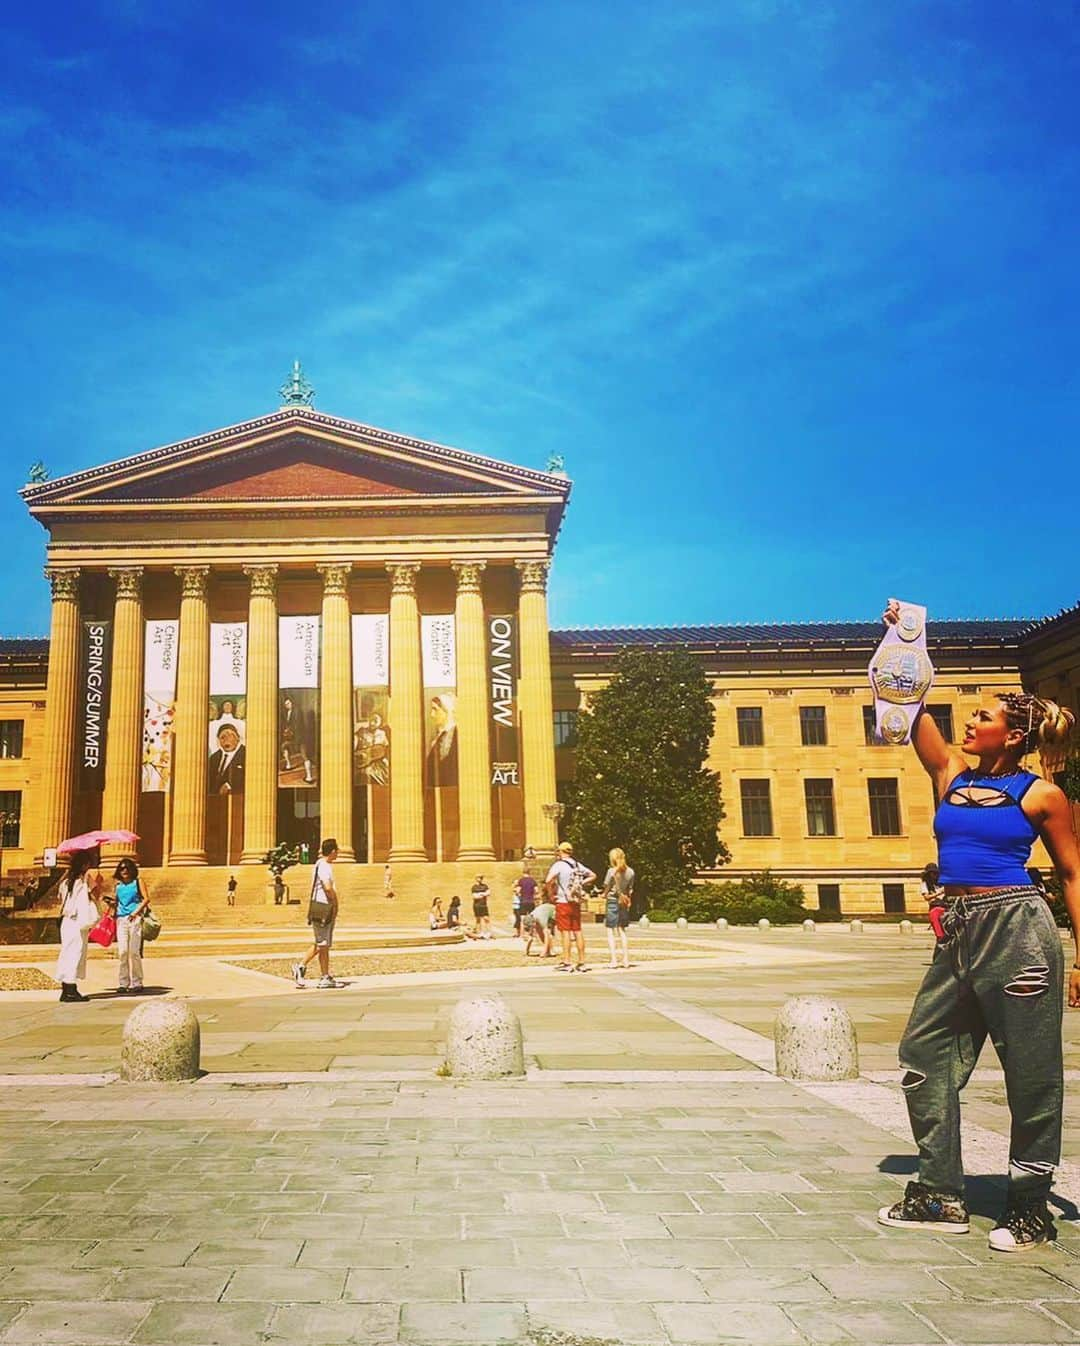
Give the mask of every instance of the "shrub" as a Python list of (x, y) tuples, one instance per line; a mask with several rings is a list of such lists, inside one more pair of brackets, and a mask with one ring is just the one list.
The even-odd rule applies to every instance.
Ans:
[(650, 920), (661, 922), (672, 921), (683, 915), (691, 922), (712, 924), (722, 916), (733, 924), (752, 924), (764, 917), (774, 924), (800, 922), (810, 914), (803, 905), (805, 893), (802, 887), (777, 878), (766, 871), (740, 881), (696, 886), (685, 893), (669, 893), (649, 912)]

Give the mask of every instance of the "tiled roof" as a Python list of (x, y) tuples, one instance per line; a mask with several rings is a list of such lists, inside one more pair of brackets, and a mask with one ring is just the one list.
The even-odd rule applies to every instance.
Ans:
[[(882, 633), (881, 622), (807, 622), (803, 623), (760, 623), (675, 627), (614, 627), (561, 629), (551, 631), (551, 643), (555, 648), (570, 650), (588, 647), (620, 648), (663, 645), (722, 646), (770, 645), (876, 645)], [(981, 643), (1014, 644), (1032, 624), (1030, 619), (930, 621), (928, 628), (929, 641), (956, 641)]]

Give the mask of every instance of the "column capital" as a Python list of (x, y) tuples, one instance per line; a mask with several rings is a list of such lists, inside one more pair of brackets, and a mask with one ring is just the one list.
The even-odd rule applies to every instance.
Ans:
[(352, 562), (340, 563), (318, 564), (316, 568), (323, 578), (323, 590), (324, 596), (347, 596), (348, 579), (352, 569)]
[(45, 567), (44, 574), (50, 585), (52, 598), (54, 602), (62, 601), (77, 602), (79, 598), (79, 588), (80, 570), (76, 568), (64, 569)]
[(144, 572), (142, 567), (125, 567), (121, 568), (110, 568), (108, 573), (116, 582), (116, 598), (137, 599), (141, 597), (142, 578)]
[(276, 596), (276, 585), (278, 570), (277, 563), (244, 565), (243, 573), (249, 577), (251, 596), (272, 597)]
[(522, 592), (535, 592), (546, 593), (547, 579), (551, 563), (549, 559), (541, 560), (519, 560), (514, 563), (520, 575), (521, 587)]
[(456, 574), (458, 593), (481, 593), (482, 573), (487, 564), (485, 560), (451, 561), (451, 568)]
[(392, 594), (406, 594), (415, 597), (416, 587), (416, 580), (421, 567), (420, 562), (408, 562), (406, 563), (386, 563), (386, 568), (390, 575), (392, 583), (391, 590)]
[(187, 567), (176, 567), (174, 573), (181, 578), (182, 583), (181, 588), (182, 598), (200, 598), (205, 599), (207, 594), (207, 581), (210, 570), (210, 566), (189, 566)]

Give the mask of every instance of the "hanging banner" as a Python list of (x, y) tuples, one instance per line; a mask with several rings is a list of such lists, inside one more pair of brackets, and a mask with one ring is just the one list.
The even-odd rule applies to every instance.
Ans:
[(81, 789), (96, 792), (103, 791), (107, 724), (110, 688), (111, 654), (111, 622), (84, 620), (81, 625), (80, 670), (78, 724), (79, 780)]
[(421, 637), (422, 665), (426, 719), (426, 785), (431, 786), (449, 786), (458, 784), (458, 753), (456, 711), (456, 636), (454, 615), (421, 615)]
[(354, 782), (359, 785), (369, 784), (384, 787), (389, 784), (390, 760), (388, 714), (389, 668), (389, 615), (353, 614), (352, 619), (353, 733)]
[(320, 616), (279, 616), (279, 671), (278, 788), (314, 788), (318, 782), (320, 638)]
[(213, 795), (242, 794), (244, 787), (246, 745), (247, 622), (210, 623), (210, 687), (209, 722), (208, 792)]
[(141, 780), (141, 788), (144, 793), (160, 793), (168, 790), (171, 776), (172, 752), (172, 729), (175, 711), (178, 644), (178, 619), (146, 621), (145, 629), (144, 662), (144, 711)]
[(488, 647), (489, 717), (492, 766), (491, 785), (502, 788), (520, 785), (517, 713), (517, 673), (516, 620), (513, 615), (488, 616)]

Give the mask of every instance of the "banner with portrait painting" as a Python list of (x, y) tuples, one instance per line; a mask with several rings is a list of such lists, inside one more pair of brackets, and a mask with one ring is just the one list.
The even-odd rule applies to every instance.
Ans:
[(247, 622), (227, 622), (210, 624), (208, 760), (208, 792), (212, 795), (243, 794), (246, 761)]
[(316, 615), (279, 617), (278, 788), (312, 789), (318, 785), (320, 653), (320, 617)]
[(101, 793), (103, 789), (111, 676), (111, 625), (109, 621), (85, 620), (81, 622), (80, 667), (77, 740), (79, 770), (79, 786), (83, 790)]
[(366, 811), (368, 860), (375, 861), (385, 859), (390, 847), (390, 790), (389, 681), (389, 614), (353, 614), (351, 618), (353, 710), (353, 780), (362, 797)]
[(144, 666), (144, 715), (142, 745), (141, 788), (143, 793), (162, 793), (168, 791), (171, 778), (173, 739), (177, 677), (179, 623), (177, 619), (147, 620), (145, 627)]
[(456, 854), (459, 834), (456, 628), (454, 614), (421, 615), (421, 646), (424, 712), (425, 716), (425, 826), (426, 842), (437, 860), (452, 859)]

